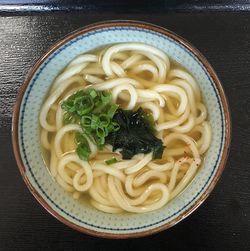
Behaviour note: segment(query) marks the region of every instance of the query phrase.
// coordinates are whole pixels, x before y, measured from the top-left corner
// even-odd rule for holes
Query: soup
[[[42,107],[40,113],[41,137],[44,158],[51,174],[59,185],[77,199],[83,196],[94,208],[107,213],[116,213],[127,212],[140,213],[152,211],[162,207],[184,190],[194,177],[201,165],[205,153],[210,146],[211,138],[211,128],[207,118],[207,109],[203,102],[197,81],[185,69],[172,60],[163,52],[149,45],[138,43],[122,43],[105,47],[80,55],[73,59],[55,79]]]

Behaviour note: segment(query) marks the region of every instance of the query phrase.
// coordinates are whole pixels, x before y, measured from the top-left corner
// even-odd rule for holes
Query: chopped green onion
[[[81,133],[80,132],[76,132],[75,135],[75,142],[77,145],[85,143],[87,143],[86,137]]]
[[[99,117],[98,116],[93,114],[91,118],[91,129],[95,130],[96,129],[98,128],[99,122]]]
[[[110,116],[108,117],[113,118],[114,115],[119,106],[115,104],[112,104],[107,112],[107,116]]]
[[[115,132],[118,131],[120,129],[120,125],[116,122],[112,122],[113,130],[111,130]]]
[[[81,122],[82,127],[91,127],[92,117],[87,115],[83,116],[82,115]]]
[[[75,108],[78,115],[82,116],[89,113],[90,112],[91,112],[94,107],[94,103],[92,98],[88,96],[84,96],[82,97],[77,97],[74,102]]]
[[[89,94],[93,99],[97,97],[97,92],[93,89],[89,89]]]
[[[110,93],[108,92],[104,92],[106,91],[100,93],[100,99],[98,103],[96,104],[98,104],[94,111],[95,113],[99,112],[98,113],[104,112],[102,111],[105,110],[107,105],[109,105],[112,100],[112,97]]]
[[[90,154],[89,145],[86,137],[89,137],[98,147],[100,150],[104,146],[106,137],[111,133],[116,131],[120,128],[119,124],[113,121],[113,118],[119,106],[112,103],[112,96],[110,92],[106,91],[97,91],[92,88],[87,88],[87,89],[78,91],[62,102],[61,108],[65,111],[63,118],[64,124],[75,123],[79,124],[84,132],[82,133],[76,133],[75,137],[75,141],[77,145],[76,151],[78,155],[81,159],[87,160]]]
[[[66,112],[65,114],[64,112],[63,119],[63,124],[65,125],[69,124],[76,123],[76,118],[70,113]]]
[[[113,158],[105,161],[106,164],[109,165],[119,162],[118,161],[117,159],[113,157]]]
[[[101,99],[103,103],[109,103],[112,99],[111,93],[107,92],[103,91],[105,92],[101,92]]]
[[[97,145],[100,150],[103,146],[105,142],[105,138],[103,137],[97,137],[96,140]]]
[[[107,127],[108,126],[110,122],[110,118],[105,114],[101,114],[99,117],[99,126],[102,127]]]
[[[89,156],[91,152],[89,148],[88,144],[80,144],[79,146],[78,144],[76,151],[78,155],[81,160],[88,160]]]
[[[75,112],[74,102],[70,100],[68,101],[64,101],[61,106],[63,110],[65,110],[69,112]]]
[[[99,126],[96,130],[96,133],[99,138],[105,138],[103,137],[107,136],[104,128],[100,127]]]

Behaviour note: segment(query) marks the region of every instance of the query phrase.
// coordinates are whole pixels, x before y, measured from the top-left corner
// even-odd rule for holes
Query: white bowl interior
[[[43,199],[57,212],[69,221],[85,228],[97,231],[116,234],[125,234],[144,231],[157,227],[169,222],[177,217],[193,205],[199,199],[210,183],[214,176],[218,168],[221,158],[222,151],[225,139],[225,122],[223,110],[218,92],[211,78],[202,63],[194,56],[192,52],[174,40],[162,34],[142,28],[122,27],[115,27],[113,28],[103,28],[80,35],[69,42],[63,45],[49,56],[40,66],[32,78],[25,92],[20,108],[19,125],[19,129],[18,133],[21,156],[26,168],[26,175],[32,185]],[[84,206],[75,200],[56,183],[50,175],[42,159],[41,153],[38,116],[41,106],[53,80],[64,67],[77,55],[107,44],[123,42],[144,42],[162,50],[174,60],[183,65],[186,69],[192,73],[199,83],[203,97],[207,106],[213,135],[211,146],[208,151],[203,165],[190,185],[176,198],[159,210],[143,214],[128,214],[114,215],[100,212],[83,202]]]

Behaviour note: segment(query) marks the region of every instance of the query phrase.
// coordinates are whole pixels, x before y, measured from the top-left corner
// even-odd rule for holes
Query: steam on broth
[[[207,110],[202,100],[198,84],[191,74],[175,62],[169,59],[165,53],[149,45],[138,43],[124,43],[105,47],[80,55],[73,59],[55,79],[40,112],[41,138],[44,158],[51,174],[59,184],[77,200],[84,194],[88,199],[90,204],[98,210],[109,213],[116,213],[127,212],[140,213],[152,211],[162,207],[179,194],[192,180],[200,166],[211,141],[211,129],[207,117]]]

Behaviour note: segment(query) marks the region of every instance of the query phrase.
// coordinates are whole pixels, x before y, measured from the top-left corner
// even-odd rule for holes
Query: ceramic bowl
[[[78,30],[70,34],[52,46],[36,63],[25,80],[18,96],[13,115],[13,132],[12,137],[15,156],[22,176],[29,189],[36,199],[45,209],[59,220],[69,226],[84,233],[96,236],[110,238],[127,238],[145,236],[171,227],[186,217],[198,207],[208,196],[217,182],[224,168],[228,153],[231,135],[229,107],[222,87],[216,74],[211,66],[202,54],[183,38],[164,28],[146,23],[131,21],[111,21],[91,25]],[[171,58],[183,65],[197,79],[208,110],[213,135],[211,145],[206,155],[204,163],[190,185],[178,196],[162,208],[152,212],[141,214],[109,214],[98,211],[89,205],[75,200],[52,179],[42,159],[40,142],[38,117],[41,106],[53,80],[64,67],[78,54],[106,45],[121,42],[142,42],[156,47],[165,52]]]

